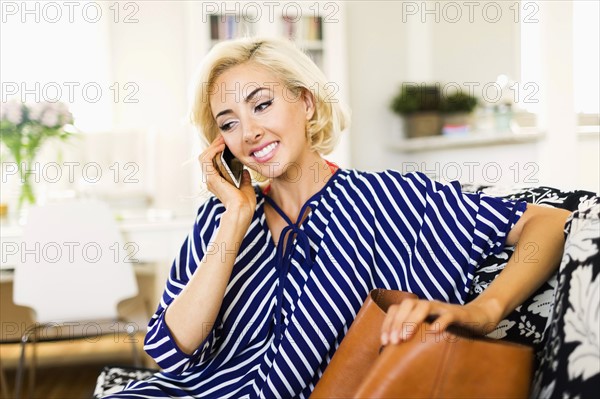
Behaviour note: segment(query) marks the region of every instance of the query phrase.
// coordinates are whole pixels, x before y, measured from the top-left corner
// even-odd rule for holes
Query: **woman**
[[[163,298],[149,325],[144,348],[164,370],[150,380],[131,384],[124,392],[110,397],[171,397],[242,398],[309,397],[371,288],[403,289],[427,300],[410,300],[390,309],[381,334],[383,345],[410,338],[408,327],[437,314],[436,327],[443,330],[449,323],[458,323],[483,333],[491,331],[502,318],[529,296],[558,267],[563,241],[562,229],[568,212],[508,201],[479,194],[462,194],[458,184],[442,185],[419,173],[404,175],[394,171],[371,173],[341,169],[321,157],[332,150],[339,132],[347,125],[346,117],[327,89],[325,78],[310,59],[284,40],[245,39],[217,44],[205,59],[196,90],[193,119],[210,144],[200,157],[208,189],[214,194],[198,211],[196,222],[173,265]],[[475,300],[462,307],[476,266],[490,254],[516,243],[535,243],[536,263],[524,263],[524,245],[517,244],[515,254],[497,280]],[[252,186],[249,172],[245,170],[239,190],[219,175],[212,162],[226,147],[247,167],[269,180],[265,187]]]

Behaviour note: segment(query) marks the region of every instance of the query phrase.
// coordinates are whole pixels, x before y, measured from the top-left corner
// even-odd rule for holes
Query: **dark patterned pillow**
[[[94,391],[93,398],[96,399],[101,398],[107,395],[120,392],[124,389],[128,382],[133,380],[137,381],[149,378],[160,370],[140,368],[113,366],[105,366],[97,379],[96,387]]]
[[[552,312],[551,322],[546,343],[541,353],[541,361],[534,377],[532,397],[539,398],[587,398],[596,397],[600,391],[600,255],[600,205],[595,205],[587,210],[575,212],[568,221],[566,227],[567,236],[564,254],[558,274],[558,284],[555,305]]]
[[[557,272],[528,299],[520,306],[503,320],[493,332],[488,335],[491,337],[516,342],[532,346],[538,351],[542,346],[544,338],[544,333],[548,327],[554,299],[554,292],[557,285]],[[574,211],[588,208],[600,200],[594,193],[586,191],[563,191],[549,187],[511,188],[507,189],[493,186],[485,186],[463,185],[463,190],[469,192],[481,191],[487,194],[512,200],[523,200],[529,203],[554,207]],[[482,265],[476,271],[467,301],[473,300],[491,283],[505,266],[514,249],[510,247],[506,247],[503,252],[488,257]]]

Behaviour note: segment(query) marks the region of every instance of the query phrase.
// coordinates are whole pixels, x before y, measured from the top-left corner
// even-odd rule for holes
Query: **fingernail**
[[[387,345],[388,343],[388,334],[386,333],[382,333],[381,338],[382,343],[383,345]]]
[[[393,331],[391,334],[391,341],[393,344],[397,344],[399,340],[398,333],[397,331]]]

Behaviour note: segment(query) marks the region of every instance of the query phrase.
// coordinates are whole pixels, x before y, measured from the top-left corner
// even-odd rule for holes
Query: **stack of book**
[[[287,16],[283,16],[284,26],[284,32],[285,36],[293,40],[306,42],[315,41],[322,41],[322,17],[305,17],[295,18]]]
[[[210,16],[211,40],[224,40],[236,38],[244,36],[251,36],[252,34],[251,24],[241,15],[237,14],[224,14],[218,15],[214,14]]]

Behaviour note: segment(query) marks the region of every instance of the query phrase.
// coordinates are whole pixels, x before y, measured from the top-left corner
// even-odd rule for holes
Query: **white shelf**
[[[390,148],[403,152],[421,152],[454,148],[484,147],[485,146],[509,144],[518,144],[536,142],[544,138],[544,133],[537,130],[528,130],[530,129],[517,132],[510,131],[489,133],[475,132],[463,135],[451,136],[436,136],[398,140],[390,143]]]
[[[577,130],[577,132],[578,138],[583,139],[598,139],[600,136],[600,126],[579,126]]]
[[[323,42],[320,40],[296,40],[295,42],[301,49],[309,51],[323,51]]]

